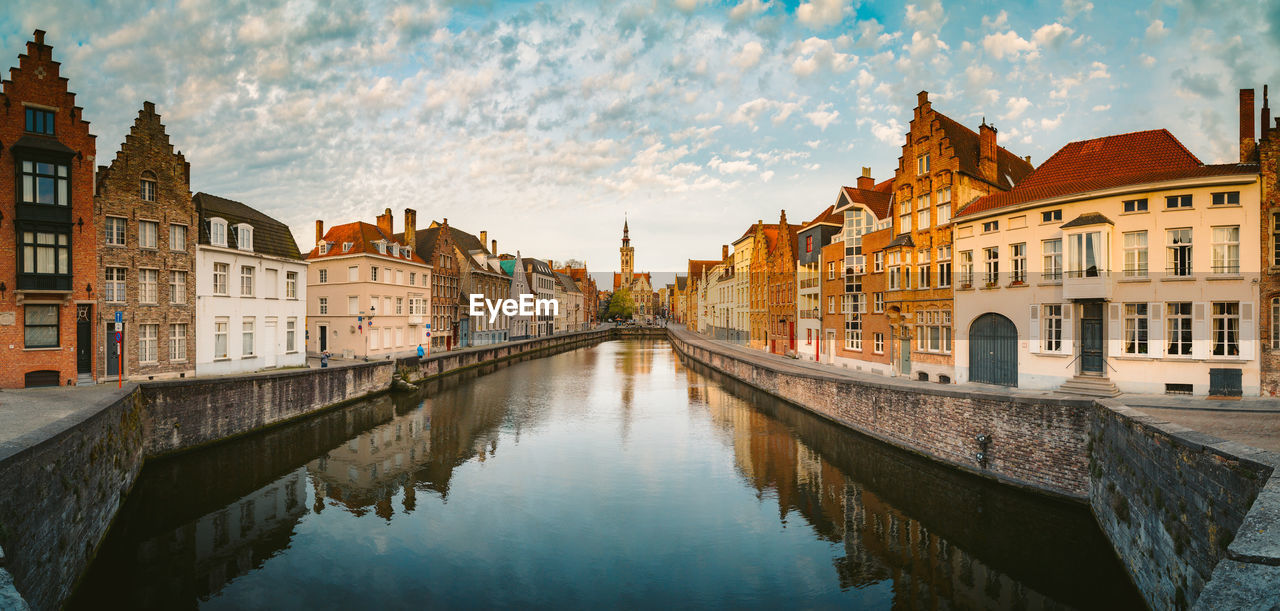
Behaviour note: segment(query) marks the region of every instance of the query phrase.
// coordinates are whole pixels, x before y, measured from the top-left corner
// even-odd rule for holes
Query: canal
[[[1017,608],[1141,608],[1143,604],[1085,506],[1053,501],[963,474],[850,432],[680,357],[665,341],[625,339],[429,382],[416,396],[384,396],[178,457],[148,463],[70,604],[71,608],[241,609],[481,607],[698,607]]]

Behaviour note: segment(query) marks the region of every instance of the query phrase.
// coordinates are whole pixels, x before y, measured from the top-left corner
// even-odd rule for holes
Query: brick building
[[[822,265],[822,249],[835,238],[839,238],[843,227],[843,214],[835,213],[833,205],[828,207],[802,228],[798,234],[797,273],[797,352],[801,358],[821,361],[824,348],[823,344],[821,299]]]
[[[460,285],[460,265],[455,256],[456,248],[447,217],[441,222],[434,221],[424,230],[418,231],[413,244],[416,253],[433,267],[431,274],[431,347],[433,351],[448,350],[458,345],[458,333]]]
[[[1241,90],[1241,163],[1259,162],[1262,217],[1260,241],[1262,254],[1260,286],[1261,310],[1260,337],[1261,395],[1274,396],[1280,394],[1280,176],[1280,118],[1273,125],[1268,98],[1268,88],[1264,84],[1260,126],[1261,136],[1255,147],[1256,157],[1246,154],[1246,146],[1253,138],[1252,90]]]
[[[832,362],[860,370],[867,363],[887,364],[888,323],[884,313],[884,279],[883,250],[893,238],[891,216],[893,204],[893,180],[889,179],[876,184],[869,167],[863,167],[854,187],[840,187],[835,210],[843,214],[843,265],[837,265],[837,271],[844,285],[843,295],[836,296],[838,317],[842,320],[835,328],[839,339],[834,348]],[[870,371],[885,373],[887,368],[870,365]]]
[[[954,375],[950,330],[952,292],[951,273],[942,273],[952,267],[952,212],[983,195],[1009,190],[1034,169],[1030,162],[997,145],[997,130],[984,122],[977,133],[932,108],[927,92],[921,90],[894,176],[892,223],[894,238],[884,249],[886,284],[885,303],[891,331],[887,347],[895,374],[950,382]],[[947,334],[936,344],[917,336],[916,330],[924,325],[946,327]]]
[[[796,276],[797,254],[797,235],[801,225],[788,224],[785,210],[782,210],[777,228],[776,236],[769,250],[767,264],[767,328],[768,351],[789,355],[796,350],[796,319],[797,287]]]
[[[123,144],[110,165],[98,169],[95,202],[95,224],[99,226],[98,313],[96,320],[100,341],[98,378],[148,379],[194,375],[196,359],[195,316],[196,288],[195,269],[197,214],[190,189],[189,162],[173,147],[153,103],[145,102]],[[122,313],[118,359],[114,313]]]
[[[481,231],[479,236],[451,228],[460,275],[459,320],[459,346],[487,345],[507,341],[510,327],[510,317],[498,311],[491,322],[489,315],[470,316],[470,295],[475,294],[494,302],[510,298],[511,278],[502,271],[497,253],[497,241],[493,239],[492,248],[486,247],[487,231]]]
[[[0,242],[0,344],[5,350],[0,368],[0,388],[70,384],[94,372],[97,269],[97,230],[93,208],[94,167],[97,143],[60,70],[60,63],[53,60],[52,47],[44,43],[45,32],[37,30],[2,85],[0,96],[0,141],[5,146],[0,161],[0,222],[14,239]]]

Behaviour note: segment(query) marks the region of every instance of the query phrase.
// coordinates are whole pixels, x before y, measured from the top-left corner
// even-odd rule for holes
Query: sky
[[[935,109],[975,129],[984,118],[998,129],[999,144],[1038,163],[1069,141],[1165,127],[1206,163],[1235,159],[1239,89],[1280,82],[1280,2],[1197,0],[1139,3],[1068,0],[1039,3],[686,0],[511,2],[267,0],[55,1],[10,4],[0,11],[0,49],[12,67],[34,29],[43,29],[97,138],[99,165],[113,158],[144,100],[155,102],[173,141],[192,165],[192,188],[247,203],[290,225],[303,252],[315,246],[314,222],[369,221],[389,207],[400,231],[405,207],[417,210],[420,225],[445,218],[458,228],[499,240],[499,250],[545,259],[580,259],[594,271],[618,270],[622,218],[629,219],[637,271],[670,272],[685,269],[687,259],[712,259],[759,218],[774,223],[784,208],[793,224],[814,218],[868,165],[877,181],[892,176],[918,91],[928,90]]]

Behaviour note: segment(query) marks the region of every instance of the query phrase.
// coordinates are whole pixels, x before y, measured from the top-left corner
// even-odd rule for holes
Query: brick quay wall
[[[0,459],[0,503],[0,571],[8,571],[18,594],[34,609],[57,609],[66,601],[92,559],[146,460],[188,451],[273,428],[386,392],[398,371],[415,382],[495,363],[538,356],[621,337],[666,337],[662,329],[619,329],[607,328],[443,353],[420,359],[383,360],[323,368],[287,370],[238,376],[145,382],[123,396],[90,410],[77,422],[61,422],[61,429]],[[0,601],[6,600],[4,588],[0,588]]]
[[[867,380],[790,365],[783,360],[704,340],[685,331],[671,331],[669,340],[680,353],[742,382],[865,435],[954,467],[1011,485],[1088,504],[1107,539],[1152,608],[1250,608],[1280,603],[1280,473],[1280,455],[1212,437],[1138,412],[1117,401],[1028,396],[886,378]],[[978,435],[987,435],[988,444],[979,443]]]

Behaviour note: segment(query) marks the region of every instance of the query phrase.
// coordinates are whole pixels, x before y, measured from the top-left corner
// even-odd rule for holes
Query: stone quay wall
[[[608,328],[449,352],[420,359],[381,360],[326,368],[302,369],[236,376],[148,382],[76,422],[66,422],[59,432],[8,456],[0,456],[0,488],[9,492],[0,496],[0,546],[4,569],[12,576],[13,586],[32,609],[57,609],[67,600],[92,558],[146,459],[187,451],[264,430],[387,391],[397,370],[410,373],[410,380],[420,380],[514,358],[536,357],[541,352],[600,342],[617,337],[666,337],[660,328],[639,333]]]
[[[687,341],[681,332],[671,332],[671,343],[683,354],[739,380],[856,431],[960,469],[1019,486],[1087,502],[1101,528],[1151,608],[1270,608],[1280,601],[1280,455],[1227,441],[1154,418],[1111,399],[1054,400],[983,391],[935,388],[909,380],[854,382],[847,378],[810,373],[704,341]],[[976,434],[990,434],[986,466],[976,462]]]

